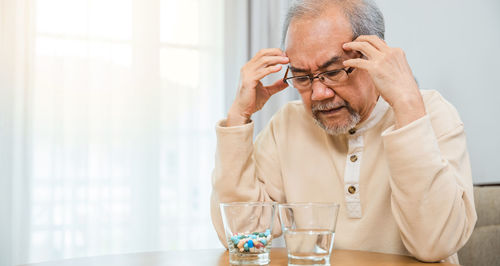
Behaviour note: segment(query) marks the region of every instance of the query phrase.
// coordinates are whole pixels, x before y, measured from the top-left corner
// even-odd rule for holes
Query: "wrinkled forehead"
[[[290,64],[296,67],[304,69],[311,69],[322,64],[325,61],[335,56],[346,57],[345,53],[341,46],[345,43],[352,41],[352,32],[350,24],[343,14],[329,12],[324,14],[319,17],[301,18],[292,20],[288,29],[287,36],[285,43],[285,51],[290,60]]]

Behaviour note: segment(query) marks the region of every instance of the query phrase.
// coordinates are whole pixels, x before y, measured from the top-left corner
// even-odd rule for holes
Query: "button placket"
[[[360,169],[363,146],[363,139],[362,135],[348,136],[348,142],[349,148],[346,160],[346,166],[344,176],[344,192],[347,210],[348,218],[361,218],[362,214],[361,206],[360,202],[359,181]],[[353,134],[356,132],[354,130]]]
[[[378,101],[369,117],[360,128],[351,128],[348,132],[347,136],[348,142],[348,152],[346,160],[346,164],[344,174],[344,195],[346,203],[348,218],[361,218],[360,190],[359,188],[360,170],[364,145],[362,134],[375,125],[381,120],[389,108],[389,104],[381,97],[379,97]],[[351,185],[353,188],[350,189]]]

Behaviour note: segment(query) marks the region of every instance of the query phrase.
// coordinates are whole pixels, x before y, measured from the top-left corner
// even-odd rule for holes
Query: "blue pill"
[[[255,235],[250,235],[251,240],[252,239],[256,239],[258,237]]]
[[[248,242],[244,244],[244,249],[245,251],[249,251],[249,247],[247,243],[248,243]]]
[[[233,236],[232,238],[231,236],[231,241],[235,244],[237,244],[239,242],[239,238],[237,236]]]
[[[250,240],[246,243],[248,244],[248,248],[250,248],[254,247],[254,244],[252,240]]]
[[[270,229],[267,229],[265,232],[266,237],[267,236],[270,235]]]
[[[265,239],[261,239],[260,241],[265,247],[267,245],[267,241]]]

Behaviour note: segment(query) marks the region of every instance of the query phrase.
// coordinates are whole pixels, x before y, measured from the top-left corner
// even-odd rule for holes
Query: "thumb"
[[[278,80],[271,85],[265,87],[268,92],[270,96],[288,87],[288,84],[282,80],[280,80],[282,79]]]

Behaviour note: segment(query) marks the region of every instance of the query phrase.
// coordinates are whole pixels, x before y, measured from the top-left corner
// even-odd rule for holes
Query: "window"
[[[222,25],[222,1],[188,0],[184,1],[162,0],[144,1],[134,0],[33,0],[33,6],[32,55],[28,112],[27,118],[29,141],[28,145],[30,182],[30,199],[26,211],[29,218],[29,261],[51,260],[60,258],[137,251],[221,247],[210,222],[209,201],[215,144],[214,123],[223,116]]]

